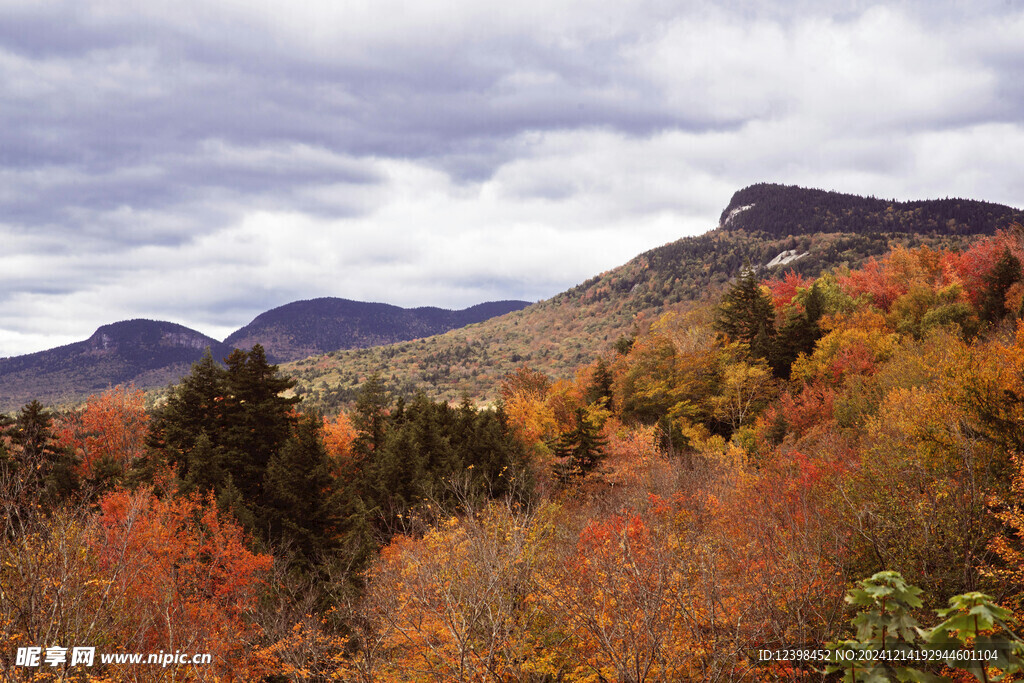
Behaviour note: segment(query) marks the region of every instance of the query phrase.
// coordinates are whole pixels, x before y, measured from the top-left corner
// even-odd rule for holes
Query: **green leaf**
[[[898,680],[903,681],[911,681],[917,683],[940,683],[948,680],[946,678],[912,668],[908,667],[901,667],[896,669],[896,675]]]

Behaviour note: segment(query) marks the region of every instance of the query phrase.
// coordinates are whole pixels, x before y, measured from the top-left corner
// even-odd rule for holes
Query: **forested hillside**
[[[666,311],[632,338],[558,379],[528,362],[500,379],[495,408],[395,396],[378,377],[362,382],[353,406],[326,420],[287,390],[294,384],[257,347],[233,352],[224,368],[206,356],[154,411],[145,410],[141,392],[120,388],[95,396],[81,410],[56,414],[30,402],[4,424],[0,444],[0,502],[5,539],[0,549],[0,669],[8,679],[29,672],[34,680],[174,680],[592,682],[831,680],[1012,681],[1023,672],[1024,520],[1019,501],[1024,478],[1024,227],[1012,226],[960,249],[898,246],[857,266],[817,274],[743,272],[714,296]],[[19,668],[12,660],[19,648],[56,649],[56,644],[94,644],[100,652],[209,652],[213,662],[162,667],[102,662],[75,669],[66,662]]]
[[[839,232],[852,232],[862,235],[882,233],[903,233],[955,235],[994,234],[996,230],[1005,229],[1022,219],[1022,213],[1017,209],[988,202],[957,198],[901,202],[821,190],[762,183],[739,190],[721,214],[720,225],[731,230],[757,231],[773,237]]]
[[[433,397],[456,402],[465,394],[477,401],[494,400],[500,378],[524,363],[557,377],[569,377],[577,365],[595,359],[619,341],[633,336],[673,305],[716,297],[747,263],[765,268],[764,276],[791,270],[812,277],[827,268],[854,267],[897,246],[963,247],[973,235],[989,235],[1024,216],[1014,208],[970,200],[941,200],[897,203],[817,190],[761,184],[737,192],[723,214],[724,225],[704,235],[685,238],[647,252],[620,266],[527,309],[428,339],[357,351],[341,351],[288,364],[287,372],[298,380],[296,391],[310,403],[330,412],[353,400],[360,381],[378,372],[393,391],[409,395],[421,390]],[[784,252],[797,259],[769,269],[770,262]],[[736,208],[753,205],[727,220]]]

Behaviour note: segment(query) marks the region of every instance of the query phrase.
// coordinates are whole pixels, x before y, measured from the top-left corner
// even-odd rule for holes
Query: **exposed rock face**
[[[770,268],[788,264],[801,258],[807,256],[810,252],[797,253],[797,250],[789,250],[787,251],[783,251],[766,264],[765,268]]]

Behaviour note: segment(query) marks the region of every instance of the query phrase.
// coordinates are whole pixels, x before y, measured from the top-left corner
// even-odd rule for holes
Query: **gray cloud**
[[[489,298],[544,298],[651,247],[711,227],[732,192],[750,182],[777,181],[902,198],[957,195],[1014,203],[1024,190],[1018,159],[1024,147],[1023,6],[1020,0],[975,2],[681,2],[609,3],[591,0],[497,3],[311,2],[284,10],[275,2],[90,3],[0,2],[0,299],[0,354],[21,353],[84,337],[100,324],[125,317],[163,317],[221,337],[268,307],[311,296],[337,295],[411,305],[465,306]]]

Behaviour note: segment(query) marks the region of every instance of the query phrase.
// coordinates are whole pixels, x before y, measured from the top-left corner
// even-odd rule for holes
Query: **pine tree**
[[[1005,304],[1006,295],[1010,287],[1022,279],[1022,266],[1020,260],[1008,250],[1004,248],[1003,252],[991,271],[985,277],[982,295],[980,316],[984,320],[991,323],[999,323],[1009,312]]]
[[[554,454],[560,461],[555,466],[556,475],[563,484],[567,483],[573,478],[582,478],[596,469],[604,457],[604,448],[607,442],[600,434],[598,428],[590,422],[582,408],[577,408],[574,415],[575,427],[568,432],[562,434],[555,445]]]
[[[278,366],[268,364],[262,345],[256,344],[249,353],[237,349],[226,359],[224,423],[222,427],[222,444],[225,450],[225,467],[246,499],[259,503],[264,473],[273,455],[281,449],[289,438],[295,419],[292,407],[301,400],[297,397],[284,397],[283,393],[294,386],[294,380],[278,375]]]
[[[606,407],[612,410],[612,395],[613,375],[606,360],[602,358],[597,361],[592,374],[590,385],[588,386],[585,398],[588,403],[596,403],[602,399],[606,399]]]
[[[626,356],[632,348],[636,340],[635,336],[626,336],[624,335],[617,339],[613,346],[617,354],[621,356]]]
[[[724,296],[716,312],[715,329],[729,339],[746,344],[754,357],[768,358],[775,338],[774,319],[774,310],[770,297],[761,290],[754,270],[748,266],[744,268],[739,278]]]
[[[353,444],[353,449],[356,454],[364,458],[383,447],[385,439],[388,411],[391,401],[383,382],[379,375],[375,374],[364,382],[357,397],[353,422],[358,434]]]
[[[373,452],[365,462],[363,470],[365,484],[364,493],[366,502],[375,513],[382,533],[389,534],[398,520],[421,499],[421,490],[427,477],[422,450],[414,439],[412,427],[408,421],[403,420],[396,425],[389,425],[385,444]]]
[[[331,474],[330,459],[323,442],[321,428],[322,420],[317,413],[302,418],[295,429],[294,434],[271,459],[265,473],[264,486],[268,508],[267,514],[270,525],[271,537],[288,543],[306,560],[313,561],[334,544],[336,521],[335,479]]]
[[[247,530],[254,530],[257,526],[256,516],[246,503],[240,491],[235,485],[231,475],[227,475],[217,499],[218,508],[223,512],[230,514]]]
[[[822,336],[819,321],[823,313],[824,298],[816,282],[803,300],[804,308],[803,312],[792,311],[776,335],[768,360],[775,376],[784,379],[789,379],[792,364],[801,353],[811,353],[817,340]]]
[[[224,400],[227,389],[225,371],[216,363],[208,347],[202,358],[193,364],[190,374],[171,390],[167,402],[157,411],[151,424],[148,442],[151,447],[163,452],[171,465],[178,467],[180,476],[187,481],[191,464],[190,456],[201,434],[205,434],[212,448],[220,451],[222,431],[225,425]]]
[[[295,382],[279,375],[277,366],[268,364],[262,346],[257,345],[249,352],[236,350],[228,357],[226,370],[217,364],[208,350],[201,360],[193,365],[192,372],[175,387],[151,424],[149,443],[177,468],[184,491],[209,490],[238,510],[244,511],[260,529],[265,529],[267,502],[264,490],[264,480],[270,461],[290,439],[296,418],[293,409],[299,398],[282,396]]]
[[[189,467],[183,480],[182,493],[190,493],[194,491],[206,492],[212,490],[221,491],[229,476],[225,468],[223,449],[215,448],[207,432],[202,430],[189,453],[188,461]]]
[[[392,412],[381,418],[384,443],[378,449],[366,450],[370,444],[367,432],[362,459],[358,459],[358,490],[366,509],[375,521],[378,533],[385,537],[402,528],[409,516],[427,504],[436,502],[453,509],[473,500],[484,500],[513,493],[522,498],[530,493],[525,453],[501,411],[477,410],[466,400],[456,409],[443,402],[433,402],[420,393],[407,404],[400,400]],[[365,402],[362,424],[368,425],[375,421],[366,419],[367,414],[376,414],[381,405],[378,399]]]
[[[78,490],[79,482],[76,470],[77,461],[73,454],[57,446],[56,437],[52,429],[53,416],[39,401],[33,400],[20,410],[13,422],[9,422],[3,433],[9,438],[13,448],[4,458],[4,465],[8,475],[18,479],[23,490],[45,507],[59,504]]]
[[[475,487],[481,494],[494,498],[512,495],[523,501],[532,493],[532,481],[526,453],[521,443],[514,435],[503,410],[499,406],[497,410],[474,410],[471,423],[452,440],[464,472],[471,472]]]

